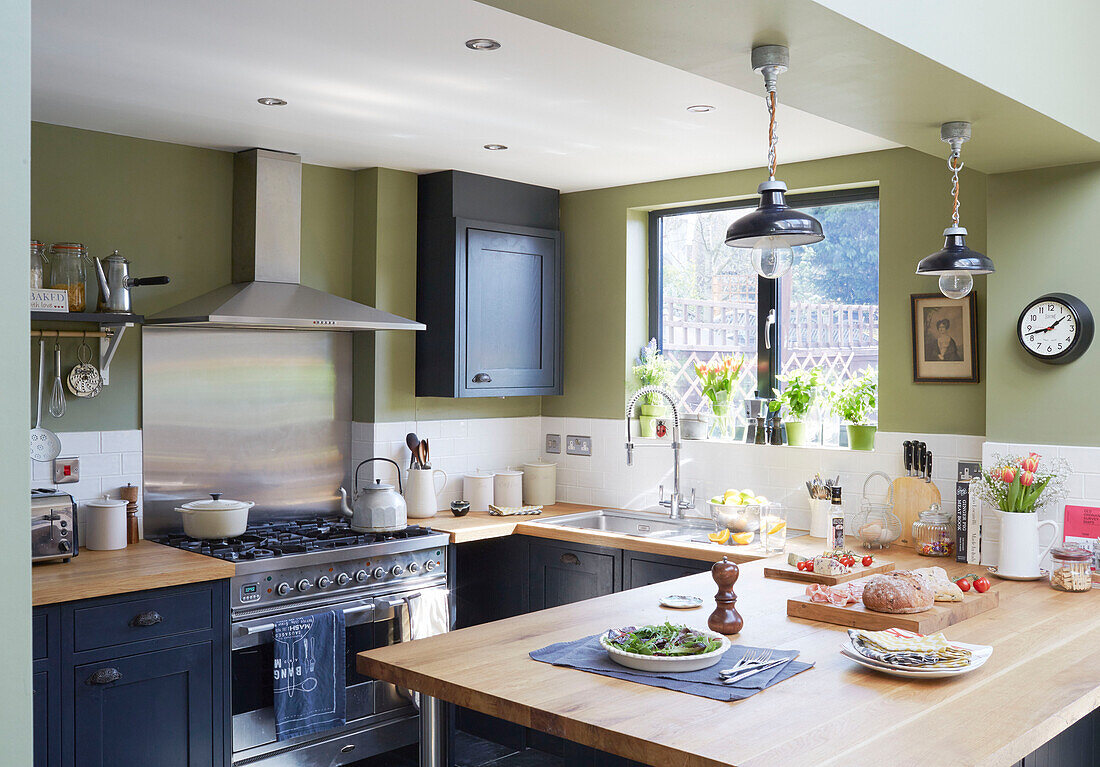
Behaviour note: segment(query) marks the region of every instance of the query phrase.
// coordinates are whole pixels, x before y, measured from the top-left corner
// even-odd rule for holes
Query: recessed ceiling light
[[[502,144],[492,143],[483,146],[484,149],[491,151],[496,151],[507,150],[508,146]]]
[[[269,106],[282,106],[287,105],[287,101],[279,98],[269,97],[264,97],[256,100],[262,105]]]
[[[466,47],[472,50],[485,51],[497,50],[501,48],[501,44],[495,40],[487,38],[476,38],[465,41]]]
[[[687,107],[687,111],[695,113],[702,113],[714,111],[717,108],[712,105],[698,104],[696,105],[692,105]]]

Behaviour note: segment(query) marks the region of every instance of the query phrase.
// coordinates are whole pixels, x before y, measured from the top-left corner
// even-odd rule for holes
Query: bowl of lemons
[[[716,527],[716,532],[707,536],[715,543],[734,545],[748,545],[755,542],[760,529],[762,515],[771,502],[765,497],[757,495],[750,489],[742,490],[731,489],[709,499],[708,506]]]

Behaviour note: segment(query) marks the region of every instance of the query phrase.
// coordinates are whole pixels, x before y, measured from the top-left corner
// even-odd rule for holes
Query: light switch
[[[560,454],[561,450],[561,434],[546,434],[545,447],[545,452],[548,454]]]
[[[56,458],[53,462],[53,478],[54,484],[76,483],[79,479],[79,457],[72,457],[70,458]]]

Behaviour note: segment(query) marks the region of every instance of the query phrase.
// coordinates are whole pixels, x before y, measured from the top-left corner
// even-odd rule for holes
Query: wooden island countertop
[[[800,649],[802,660],[814,661],[817,667],[740,702],[721,702],[536,662],[527,653],[552,643],[580,638],[616,626],[673,620],[704,628],[716,589],[709,572],[358,654],[359,672],[501,718],[647,764],[677,767],[823,765],[959,766],[1008,767],[1100,706],[1100,593],[1056,593],[1045,581],[1013,582],[990,578],[1000,594],[1000,606],[946,629],[949,639],[995,646],[989,662],[969,675],[944,680],[906,681],[866,670],[839,654],[843,627],[786,617],[786,598],[803,592],[806,584],[763,578],[763,561],[743,563],[736,589],[745,627],[734,641],[757,646]],[[891,549],[881,557],[903,567],[941,565],[957,578],[976,567]],[[658,597],[669,593],[696,594],[706,601],[698,611],[671,611],[658,606]],[[796,539],[788,549],[806,555],[814,553],[821,541]]]
[[[79,555],[67,562],[51,562],[35,565],[32,570],[32,605],[38,606],[185,584],[230,578],[235,574],[234,564],[212,557],[181,550],[149,541],[142,540],[118,550],[97,551],[81,548]]]

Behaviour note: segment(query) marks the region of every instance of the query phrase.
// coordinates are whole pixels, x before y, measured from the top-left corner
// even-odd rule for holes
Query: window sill
[[[746,443],[739,439],[723,440],[710,439],[700,440],[681,438],[681,446],[693,444],[721,446],[725,445],[739,445],[757,448],[777,448],[797,450],[820,450],[832,452],[871,454],[879,452],[877,447],[872,451],[854,450],[847,446],[826,445],[828,446],[816,445],[794,446],[786,444],[780,445],[765,444],[761,445]],[[671,445],[671,438],[649,438],[633,436],[634,443],[650,446]]]

